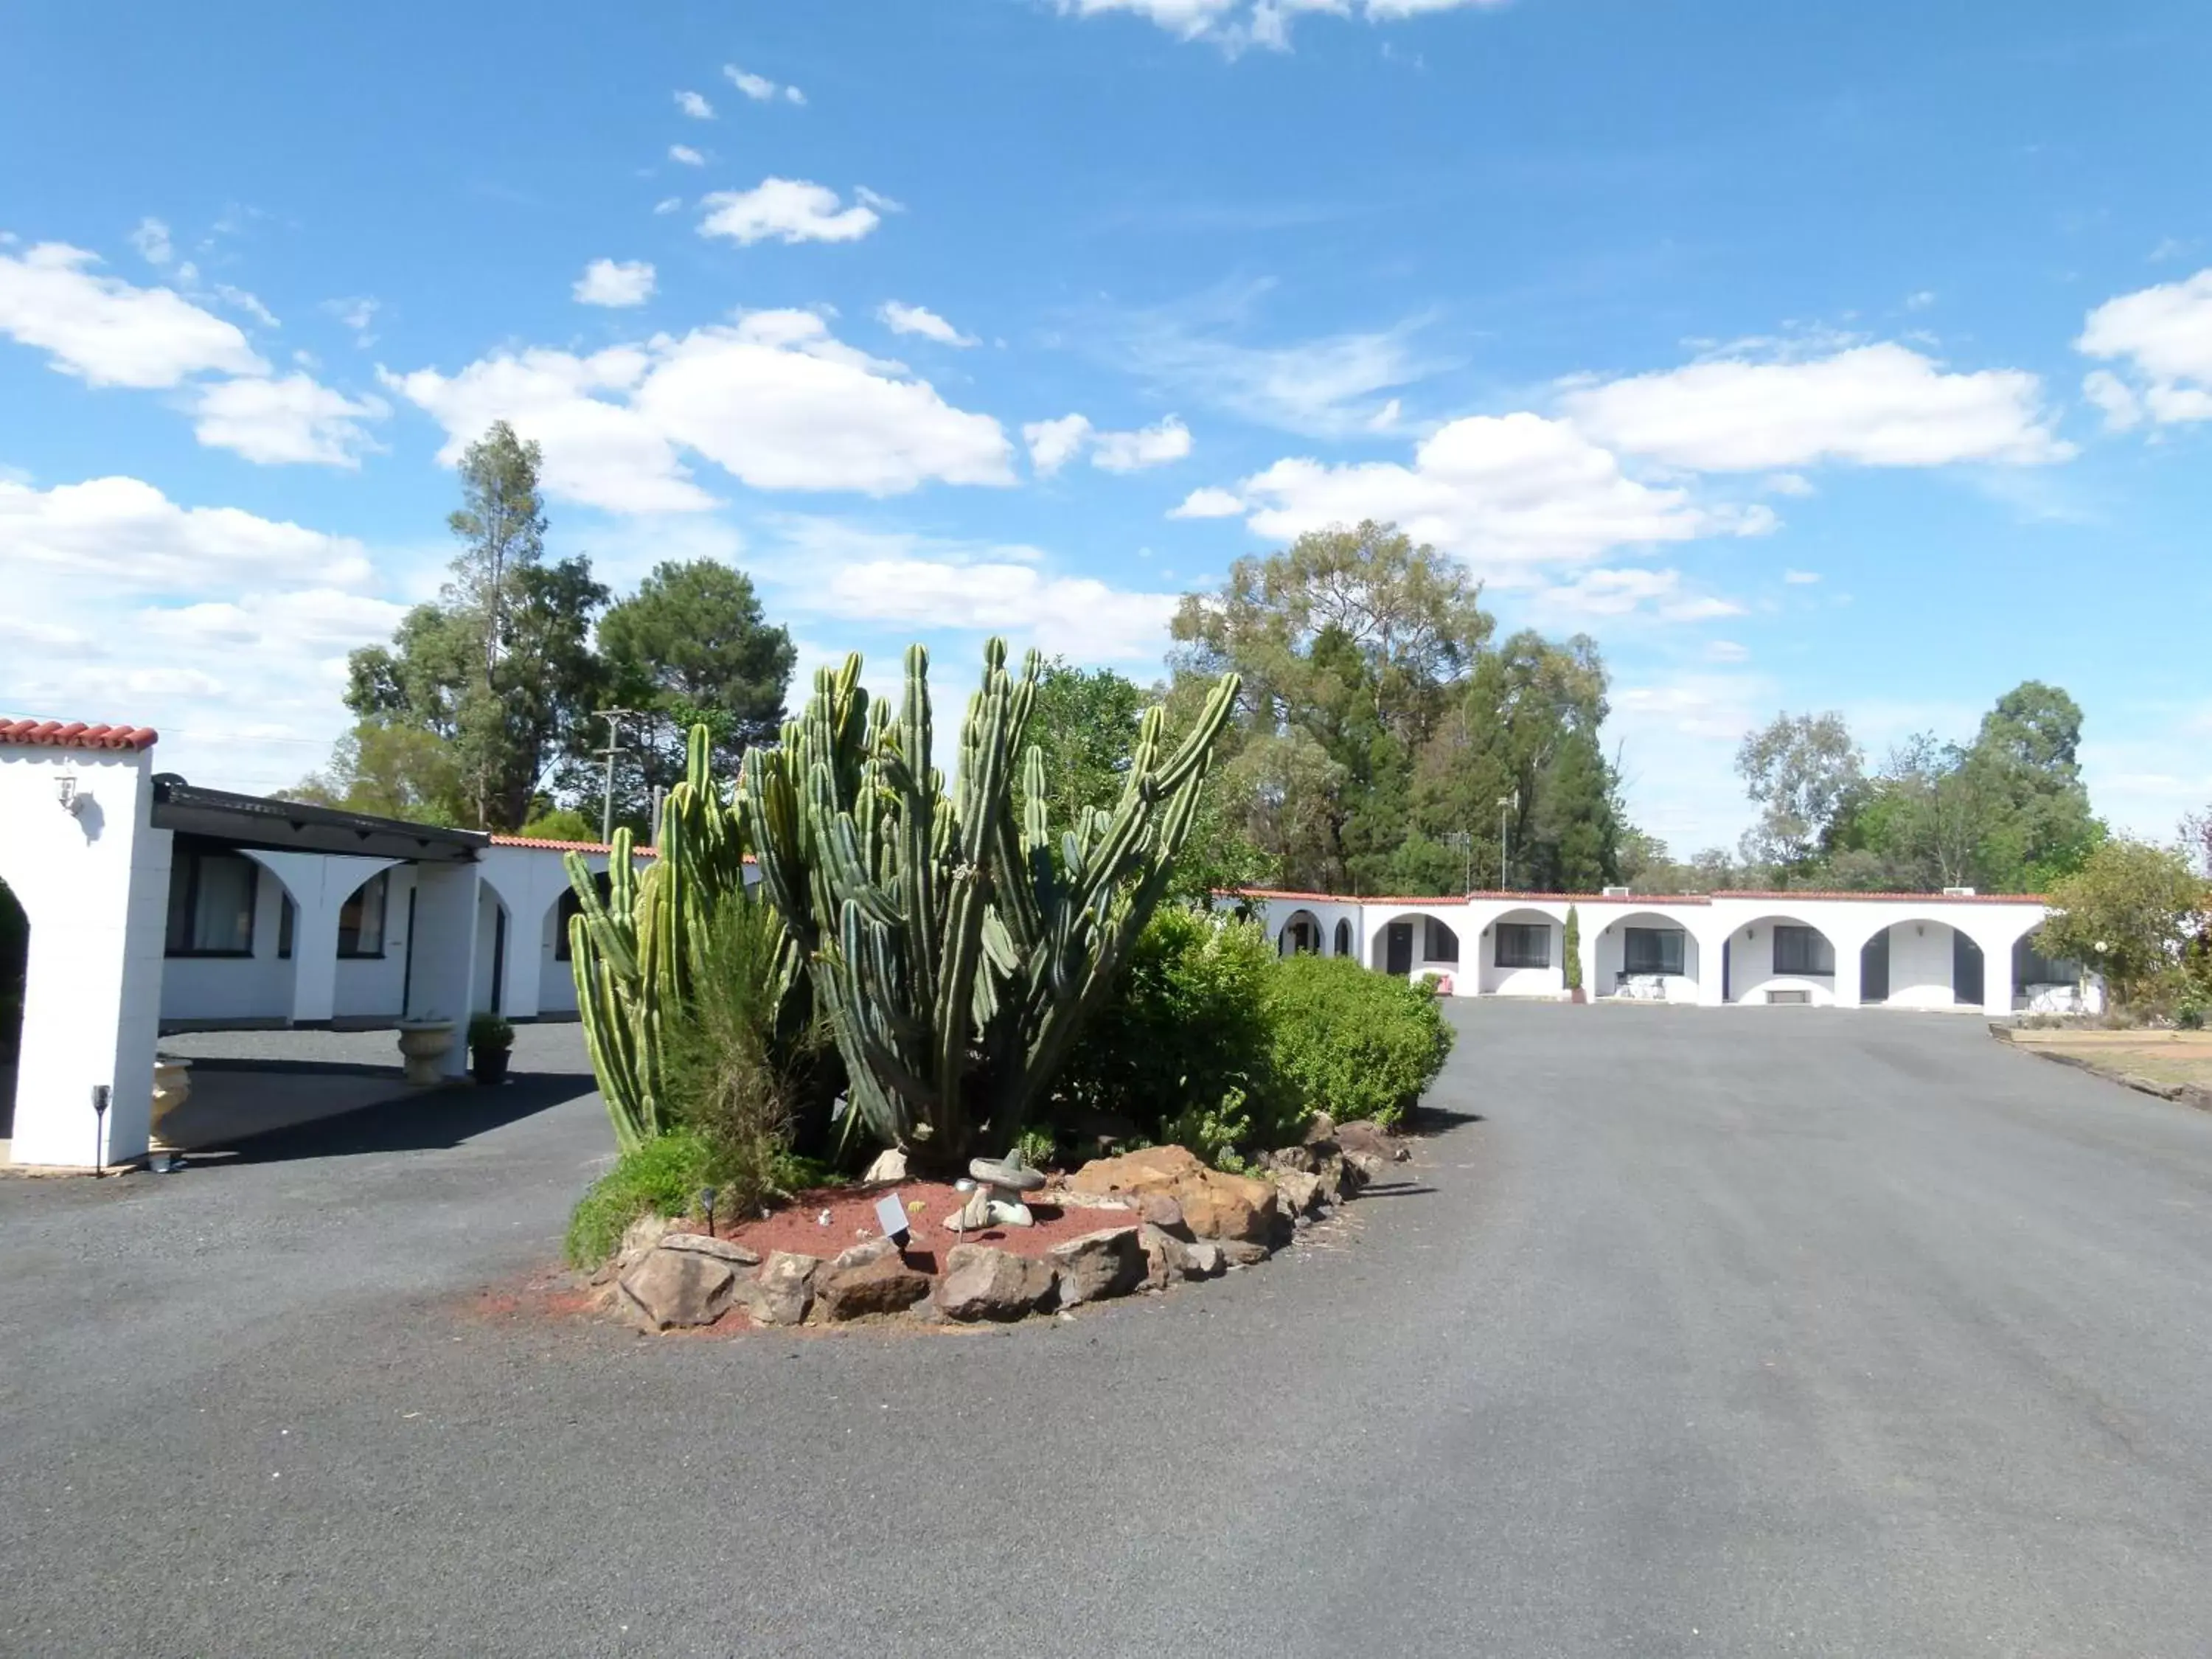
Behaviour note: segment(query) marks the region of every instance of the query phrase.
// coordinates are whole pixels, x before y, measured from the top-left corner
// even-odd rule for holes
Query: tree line
[[[1913,738],[1872,767],[1839,714],[1783,714],[1743,739],[1736,766],[1759,816],[1734,855],[1715,848],[1682,862],[1628,819],[1619,762],[1602,748],[1609,675],[1595,640],[1523,629],[1502,636],[1466,568],[1387,524],[1311,532],[1278,552],[1239,559],[1218,590],[1185,595],[1172,621],[1168,680],[1147,688],[1111,670],[1049,665],[1033,725],[1056,816],[1114,799],[1130,734],[1143,708],[1164,698],[1172,725],[1193,716],[1204,689],[1233,669],[1243,688],[1178,878],[1188,897],[1247,884],[1361,894],[1444,895],[1490,885],[1581,892],[1621,882],[1649,893],[1774,885],[1905,890],[2036,891],[2081,868],[2106,836],[2079,774],[2081,710],[2063,690],[2031,680],[2001,696],[1966,745]],[[599,837],[611,731],[619,736],[611,802],[613,821],[647,832],[653,796],[682,776],[685,732],[708,725],[726,776],[750,745],[776,740],[796,659],[788,630],[769,622],[747,576],[713,560],[663,563],[617,599],[581,556],[548,559],[538,449],[501,422],[463,456],[452,575],[437,599],[409,611],[389,643],[352,653],[345,702],[356,721],[325,769],[291,793],[381,816],[568,839]]]

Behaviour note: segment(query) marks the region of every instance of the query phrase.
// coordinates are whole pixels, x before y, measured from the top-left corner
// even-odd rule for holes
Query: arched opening
[[[1338,957],[1347,957],[1353,954],[1352,927],[1348,919],[1340,919],[1335,925],[1334,938],[1334,954]]]
[[[2027,1012],[2071,1013],[2098,1012],[2086,988],[2086,975],[2078,961],[2047,957],[2034,947],[2033,931],[2016,940],[2012,949],[2013,983],[2016,1000]]]
[[[0,1142],[12,1139],[15,1091],[28,967],[29,920],[3,878],[0,880]]]
[[[1723,949],[1723,1000],[1735,1003],[1829,1005],[1835,1001],[1836,957],[1833,942],[1820,929],[1789,915],[1765,915],[1734,929]]]
[[[1640,1000],[1696,1001],[1702,965],[1697,940],[1679,920],[1655,912],[1635,912],[1603,921],[1595,940],[1594,995]]]
[[[1311,911],[1301,909],[1291,914],[1279,933],[1279,954],[1285,957],[1296,954],[1319,954],[1322,947],[1322,933],[1320,922]]]
[[[1929,1008],[1983,1005],[1985,986],[1985,964],[1982,949],[1971,937],[1948,923],[1923,916],[1896,921],[1873,935],[1862,948],[1860,958],[1860,1000],[1863,1005]]]
[[[1370,949],[1369,966],[1376,970],[1408,978],[1432,975],[1455,980],[1460,969],[1461,948],[1458,933],[1440,918],[1419,913],[1408,913],[1387,921],[1375,933]]]
[[[471,1012],[504,1013],[507,954],[512,945],[509,913],[504,901],[489,883],[481,883],[477,890],[477,938],[474,954],[475,984],[472,988]]]
[[[1563,919],[1532,907],[1505,911],[1492,921],[1480,936],[1477,968],[1480,991],[1489,995],[1557,995],[1565,989]]]

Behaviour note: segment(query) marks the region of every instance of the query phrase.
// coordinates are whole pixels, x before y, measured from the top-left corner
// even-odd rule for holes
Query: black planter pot
[[[502,1047],[495,1048],[479,1048],[471,1051],[471,1075],[477,1084],[489,1085],[501,1084],[507,1080],[510,1054],[508,1048]]]

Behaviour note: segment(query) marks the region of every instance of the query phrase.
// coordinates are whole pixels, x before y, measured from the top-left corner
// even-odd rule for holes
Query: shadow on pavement
[[[462,1084],[382,1100],[342,1114],[239,1137],[221,1146],[193,1151],[189,1161],[200,1164],[259,1163],[447,1148],[594,1091],[596,1080],[586,1073],[529,1073],[495,1087]]]

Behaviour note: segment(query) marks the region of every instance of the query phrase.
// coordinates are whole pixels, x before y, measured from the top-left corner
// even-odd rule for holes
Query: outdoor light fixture
[[[112,1087],[108,1084],[94,1085],[91,1091],[91,1102],[95,1118],[95,1175],[104,1175],[105,1136],[104,1132],[104,1119],[112,1102]]]
[[[74,816],[80,815],[89,797],[80,792],[77,778],[73,775],[65,773],[58,775],[56,781],[56,792],[58,803],[64,811]]]

